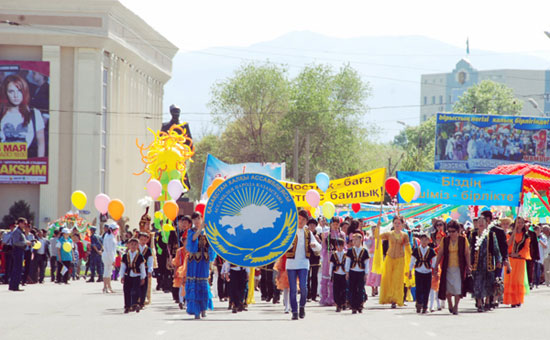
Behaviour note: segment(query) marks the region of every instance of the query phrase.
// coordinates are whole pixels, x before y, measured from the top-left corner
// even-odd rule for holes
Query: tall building
[[[117,1],[97,0],[66,0],[46,1],[24,0],[1,0],[0,5],[0,80],[21,65],[31,65],[29,70],[18,71],[28,81],[34,101],[35,76],[44,77],[49,85],[49,107],[40,110],[43,115],[34,118],[46,121],[47,184],[36,184],[44,181],[5,173],[15,169],[3,164],[0,171],[0,220],[15,200],[24,200],[28,202],[35,213],[35,223],[41,227],[72,209],[70,196],[74,190],[81,190],[87,194],[88,200],[85,210],[90,211],[89,220],[98,214],[93,203],[95,195],[102,193],[123,200],[126,208],[124,215],[130,218],[132,226],[136,226],[142,211],[136,201],[145,195],[146,175],[138,177],[132,174],[143,170],[143,165],[136,144],[136,139],[146,144],[153,139],[147,128],[161,129],[163,88],[171,76],[172,60],[178,48]],[[33,68],[32,64],[45,68],[41,75]]]
[[[439,112],[452,112],[453,105],[468,88],[484,80],[491,80],[506,85],[512,89],[516,98],[524,102],[522,115],[539,116],[550,114],[550,70],[529,70],[507,69],[478,71],[467,59],[461,59],[451,73],[425,74],[421,76],[421,102],[420,123]]]

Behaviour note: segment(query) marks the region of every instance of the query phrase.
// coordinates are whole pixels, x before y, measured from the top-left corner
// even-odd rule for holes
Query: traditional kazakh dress
[[[502,260],[497,241],[494,233],[490,233],[483,237],[483,241],[476,251],[477,234],[473,234],[471,245],[472,249],[471,253],[472,261],[473,292],[471,297],[479,299],[494,295],[495,270],[497,262],[501,262]]]
[[[213,309],[212,295],[208,281],[209,277],[209,263],[215,260],[216,254],[210,246],[204,232],[193,242],[193,235],[197,232],[196,228],[192,228],[188,232],[186,249],[188,253],[187,272],[185,288],[185,297],[187,304],[187,313],[193,315],[197,316],[208,309]]]
[[[410,263],[411,249],[408,234],[404,232],[398,232],[393,231],[380,234],[379,239],[388,241],[389,247],[383,265],[383,270],[381,280],[379,304],[395,304],[400,306],[404,306],[404,294],[405,274],[407,269],[405,263]]]
[[[322,243],[321,258],[321,285],[320,304],[326,306],[330,306],[334,305],[333,291],[333,287],[330,275],[330,259],[332,251],[336,248],[336,240],[339,238],[345,240],[345,235],[342,231],[330,230],[326,238]]]
[[[513,236],[515,241],[508,247],[510,266],[511,264],[512,269],[510,273],[504,272],[504,292],[503,303],[505,304],[516,305],[524,303],[525,288],[524,281],[526,266],[526,260],[530,260],[530,239],[528,233],[515,233],[515,235],[508,235],[508,239]]]

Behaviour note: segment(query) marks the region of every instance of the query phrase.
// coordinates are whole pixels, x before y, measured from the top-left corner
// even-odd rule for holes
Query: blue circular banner
[[[206,207],[204,220],[206,234],[210,244],[218,255],[232,264],[248,267],[258,267],[274,262],[290,248],[296,234],[297,226],[297,209],[292,197],[286,188],[276,180],[268,176],[260,174],[240,174],[226,180],[216,188],[209,199]]]

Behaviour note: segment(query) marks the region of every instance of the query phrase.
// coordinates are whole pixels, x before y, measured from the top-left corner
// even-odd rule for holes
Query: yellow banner
[[[330,185],[326,192],[322,192],[315,183],[306,184],[302,184],[280,181],[291,194],[295,202],[297,207],[305,207],[309,206],[305,199],[305,195],[308,190],[313,189],[317,190],[321,197],[320,206],[325,202],[329,201],[335,204],[349,204],[356,203],[379,202],[383,202],[383,188],[385,180],[386,171],[385,167],[367,172],[352,176],[330,181]]]
[[[27,143],[23,142],[10,142],[8,143],[0,143],[0,159],[5,160],[27,160]]]

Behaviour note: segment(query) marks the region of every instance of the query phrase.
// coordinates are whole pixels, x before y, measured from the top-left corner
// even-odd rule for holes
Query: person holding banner
[[[525,226],[524,221],[522,217],[518,217],[515,222],[512,233],[508,235],[508,244],[509,261],[511,266],[511,270],[506,270],[504,274],[504,289],[503,304],[510,304],[513,308],[520,307],[524,300],[525,290],[524,282],[526,265],[526,260],[530,259],[530,238]]]
[[[31,98],[27,81],[23,77],[13,74],[6,77],[2,83],[1,92],[2,97],[6,99],[7,105],[0,106],[0,143],[26,143],[28,158],[45,157],[46,146],[45,139],[45,124],[40,111],[29,106]]]
[[[381,282],[379,304],[391,304],[391,308],[396,308],[397,305],[404,306],[404,283],[406,270],[405,266],[406,258],[410,259],[411,253],[411,249],[408,234],[402,231],[403,226],[405,222],[402,216],[395,216],[393,219],[393,231],[382,233],[377,238],[388,241],[388,249],[384,261]],[[379,232],[381,221],[379,220],[377,226],[373,229],[376,236]]]

